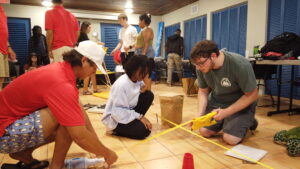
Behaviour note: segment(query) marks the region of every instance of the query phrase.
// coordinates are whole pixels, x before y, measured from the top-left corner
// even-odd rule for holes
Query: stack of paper
[[[258,161],[264,157],[267,153],[267,151],[250,147],[249,146],[239,145],[238,145],[234,147],[233,146],[232,150],[237,152],[241,154],[257,161]],[[225,154],[230,156],[244,160],[251,162],[255,162],[251,160],[237,154],[232,152],[233,151],[226,151]]]

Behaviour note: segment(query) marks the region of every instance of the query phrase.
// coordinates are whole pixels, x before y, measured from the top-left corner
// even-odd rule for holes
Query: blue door
[[[205,16],[201,16],[184,22],[184,44],[185,48],[184,53],[184,59],[189,59],[190,55],[190,53],[195,44],[200,41],[206,39],[206,33],[207,21],[207,17]]]
[[[102,23],[101,24],[101,41],[104,42],[106,47],[108,47],[107,55],[106,55],[104,59],[107,69],[111,71],[114,71],[116,65],[115,64],[113,58],[113,56],[110,56],[111,51],[116,47],[119,42],[119,32],[121,28],[121,26],[120,24]],[[139,25],[133,25],[137,30],[138,34],[141,30],[138,26]]]
[[[216,42],[218,45],[219,49],[225,48],[229,51],[231,52],[238,53],[244,56],[245,54],[246,45],[247,11],[247,4],[243,4],[238,6],[222,10],[223,11],[214,12],[212,16],[212,40]]]
[[[28,49],[28,43],[30,36],[30,19],[24,18],[12,18],[8,17],[8,21],[9,41],[12,48],[16,53],[17,57],[18,62],[19,60],[20,68],[20,74],[24,73],[24,72],[23,68],[27,61]]]
[[[172,36],[176,30],[176,29],[180,29],[180,23],[175,24],[170,26],[165,27],[165,44],[167,41],[168,37]],[[167,59],[167,54],[165,50],[165,59]]]

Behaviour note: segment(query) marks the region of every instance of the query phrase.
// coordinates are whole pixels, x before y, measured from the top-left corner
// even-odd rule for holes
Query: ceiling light
[[[133,8],[132,2],[131,1],[127,1],[125,7],[126,8]]]
[[[126,8],[125,11],[125,13],[129,14],[133,13],[133,9],[131,8]]]
[[[47,0],[43,0],[41,4],[46,7],[51,7],[53,5],[51,1]]]

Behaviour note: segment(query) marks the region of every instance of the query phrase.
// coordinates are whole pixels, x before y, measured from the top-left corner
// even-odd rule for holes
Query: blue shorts
[[[7,127],[6,130],[5,134],[1,137],[0,138],[0,153],[13,153],[22,151],[29,148],[36,147],[44,143],[45,141],[43,131],[43,129],[40,118],[40,113],[41,112],[37,111],[16,121]]]

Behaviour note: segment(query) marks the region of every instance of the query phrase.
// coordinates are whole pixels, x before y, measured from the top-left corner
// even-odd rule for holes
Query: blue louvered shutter
[[[284,32],[292,32],[300,35],[300,0],[269,0],[268,26],[268,30],[267,34],[268,40],[272,39],[276,36]],[[291,66],[282,66],[282,81],[289,81],[291,77]],[[272,95],[277,95],[277,80],[270,80],[266,82],[270,89]],[[281,97],[290,97],[290,84],[282,84],[281,87]],[[300,90],[299,86],[294,88],[293,98],[300,99]],[[295,77],[300,77],[300,67],[295,65]]]
[[[115,64],[113,60],[113,56],[110,56],[111,51],[116,47],[119,42],[119,32],[121,28],[122,27],[118,24],[101,23],[101,38],[102,42],[104,42],[106,47],[108,47],[108,50],[106,55],[104,59],[106,66],[107,69],[111,71],[114,71],[116,65]]]
[[[238,53],[244,56],[246,47],[247,15],[247,4],[243,4],[238,6],[226,9],[221,11],[215,12],[212,15],[212,20],[213,18],[212,25],[212,40],[215,41],[220,49],[225,48],[229,51],[237,53]]]
[[[17,60],[19,61],[20,67],[20,74],[24,73],[24,72],[23,68],[27,61],[28,49],[28,41],[30,37],[30,19],[24,18],[11,18],[9,17],[7,21],[8,22],[9,40],[10,44],[12,48],[15,52],[17,56]]]
[[[190,55],[190,53],[195,44],[200,41],[206,39],[206,32],[207,22],[207,18],[206,16],[202,16],[200,17],[185,21],[184,24],[184,42],[185,48],[184,55],[184,59],[189,59]]]
[[[164,35],[165,40],[165,44],[167,41],[168,37],[172,36],[176,30],[176,29],[180,29],[180,23],[179,23],[165,27],[165,35],[164,33],[165,37]],[[165,50],[165,59],[167,59],[167,54]]]
[[[131,25],[134,26],[136,29],[138,34],[141,30],[141,28],[137,25]]]

